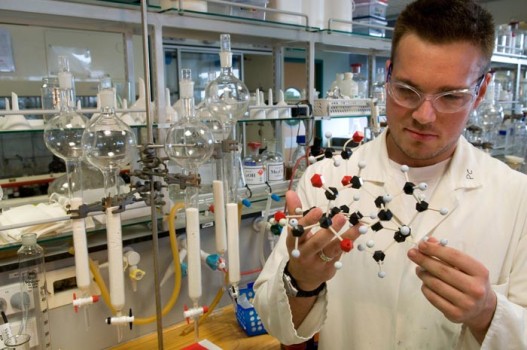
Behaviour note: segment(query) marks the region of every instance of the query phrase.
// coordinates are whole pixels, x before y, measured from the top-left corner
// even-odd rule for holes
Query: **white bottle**
[[[302,13],[302,0],[271,0],[269,6],[271,8],[289,12]],[[268,20],[277,22],[297,25],[301,25],[305,24],[305,20],[302,16],[292,15],[283,13],[269,12],[268,15]]]
[[[334,91],[334,89],[338,87],[341,91],[342,87],[342,82],[344,78],[344,73],[336,73],[336,77],[334,81],[332,83],[330,87],[330,91]]]
[[[207,2],[203,0],[181,0],[182,6],[181,6],[183,10],[187,10],[199,12],[207,12]],[[179,0],[161,0],[160,5],[162,10],[174,9],[178,9],[179,4]]]
[[[325,17],[324,14],[324,0],[304,0],[302,3],[302,12],[309,17],[309,27],[320,28],[318,29],[323,29],[327,27],[327,23],[324,22]]]
[[[332,21],[329,28],[329,20],[334,19],[348,21],[352,21],[352,0],[332,0],[330,1],[325,1],[324,16],[324,22],[328,29],[341,31],[348,32],[352,32],[352,24],[350,23],[336,22]]]
[[[344,78],[341,83],[341,93],[344,98],[349,98],[349,99],[358,97],[358,87],[357,83],[353,80],[353,73],[349,72],[345,72],[347,73],[344,73]]]

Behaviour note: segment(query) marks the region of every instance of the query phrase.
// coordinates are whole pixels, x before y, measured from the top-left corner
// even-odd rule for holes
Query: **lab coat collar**
[[[474,147],[462,136],[461,136],[456,147],[454,154],[444,176],[448,182],[447,186],[450,190],[467,189],[476,188],[481,186],[481,176],[483,176],[483,172],[480,165],[476,161],[479,157],[474,153],[481,152]],[[381,184],[386,183],[387,170],[390,166],[387,150],[386,139],[387,131],[385,130],[378,138],[370,143],[371,151],[365,154],[369,156],[374,155],[379,155],[380,161],[369,161],[366,157],[366,166],[363,171],[363,178]]]

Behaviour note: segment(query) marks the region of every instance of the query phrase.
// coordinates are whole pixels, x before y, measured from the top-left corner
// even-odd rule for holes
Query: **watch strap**
[[[289,262],[287,262],[283,274],[289,277],[289,280],[292,286],[296,291],[296,295],[293,296],[298,297],[309,297],[318,296],[326,287],[326,282],[324,282],[315,289],[310,291],[306,291],[301,289],[298,285],[297,281],[295,279],[291,274],[288,269],[288,266]]]

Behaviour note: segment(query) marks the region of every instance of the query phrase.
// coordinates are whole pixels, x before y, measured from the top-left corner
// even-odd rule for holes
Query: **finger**
[[[419,241],[418,248],[420,252],[429,256],[437,258],[465,273],[472,276],[478,276],[485,270],[484,266],[477,260],[461,251],[457,249],[439,244],[436,239],[430,239],[427,241]]]
[[[455,322],[461,322],[462,313],[459,307],[454,304],[450,300],[446,298],[435,288],[431,288],[429,283],[423,283],[421,290],[426,299],[435,307],[447,317],[450,321]],[[457,300],[461,300],[463,296],[460,292],[460,295]]]
[[[314,248],[319,250],[328,244],[331,240],[336,239],[338,233],[347,222],[346,218],[341,214],[337,214],[331,218],[327,216],[321,217],[317,225],[320,228],[316,231],[315,236],[319,236],[321,238],[312,244],[317,246]]]
[[[288,212],[289,215],[294,215],[296,214],[295,210],[298,208],[302,209],[302,204],[300,199],[297,193],[291,190],[290,190],[286,192],[285,197],[286,201],[286,205]]]
[[[409,250],[407,254],[411,261],[417,264],[422,269],[433,275],[443,281],[461,290],[463,289],[463,285],[465,281],[466,274],[455,267],[443,261],[436,257],[425,254],[419,249],[414,248]]]

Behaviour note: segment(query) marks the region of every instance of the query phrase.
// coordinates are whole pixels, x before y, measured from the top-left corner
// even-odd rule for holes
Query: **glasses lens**
[[[389,91],[393,99],[400,105],[407,108],[414,108],[418,107],[421,101],[421,98],[419,94],[408,86],[404,84],[398,83],[389,83]]]
[[[427,98],[431,101],[434,108],[441,113],[453,113],[461,110],[469,105],[473,101],[475,96],[467,90],[462,90],[460,91],[452,91],[434,95],[435,97],[431,99]],[[415,90],[406,84],[397,82],[390,82],[388,91],[389,93],[396,103],[403,107],[411,109],[418,108],[426,97],[421,95]]]
[[[434,105],[436,109],[440,112],[452,113],[460,110],[464,108],[473,101],[474,95],[468,92],[451,92],[440,95],[434,101]]]

